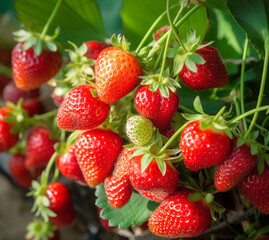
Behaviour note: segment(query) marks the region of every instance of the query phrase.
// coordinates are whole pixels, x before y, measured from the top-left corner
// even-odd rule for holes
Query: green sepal
[[[202,106],[201,101],[199,96],[196,96],[196,97],[193,103],[194,109],[199,113],[204,115],[205,114]]]
[[[259,175],[261,175],[264,170],[265,166],[265,163],[264,158],[260,157],[259,157],[257,165],[257,170]]]
[[[166,172],[166,165],[164,160],[159,158],[156,158],[156,161],[160,171],[161,171],[162,175],[164,176]]]
[[[113,34],[110,40],[112,46],[116,47],[123,50],[124,51],[129,51],[130,49],[130,42],[128,42],[126,38],[124,38],[126,37],[120,34],[117,37],[116,34]]]
[[[141,162],[141,173],[143,173],[147,168],[151,162],[153,160],[154,156],[150,154],[146,154],[142,157]]]
[[[190,193],[188,197],[188,201],[192,202],[196,202],[201,200],[203,197],[203,195],[199,192],[192,192],[194,193]]]
[[[214,200],[214,195],[210,193],[207,193],[205,197],[205,201],[209,204],[211,204]]]
[[[28,239],[32,238],[35,240],[47,240],[53,237],[53,230],[54,232],[57,228],[56,226],[51,223],[42,221],[40,220],[34,220],[34,221],[27,225],[26,229],[27,229],[26,239]]]

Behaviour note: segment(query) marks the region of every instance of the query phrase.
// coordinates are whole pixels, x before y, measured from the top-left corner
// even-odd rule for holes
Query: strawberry
[[[37,56],[32,48],[25,51],[22,50],[23,42],[19,42],[15,47],[12,52],[12,64],[13,76],[17,87],[23,90],[27,90],[34,89],[38,87],[49,80],[56,75],[61,67],[62,63],[62,58],[59,52],[55,52],[44,50],[41,55]]]
[[[229,152],[231,147],[231,141],[230,139],[223,130],[216,129],[213,125],[210,126],[203,131],[200,127],[201,121],[197,120],[189,123],[183,130],[181,134],[180,145],[181,153],[184,159],[185,164],[191,171],[195,171],[203,168],[212,166],[218,163],[223,161]]]
[[[196,202],[192,202],[188,201],[188,197],[190,193],[195,191],[188,189],[184,188],[180,188],[162,202],[160,206],[153,212],[149,219],[148,224],[150,230],[153,234],[164,237],[195,237],[201,235],[209,226],[212,219],[211,217],[209,205],[202,200]]]
[[[255,170],[250,174],[246,177],[237,185],[240,192],[245,197],[262,212],[266,214],[269,214],[269,168],[267,165],[261,175],[259,175],[257,169]]]
[[[32,117],[37,114],[38,115],[44,113],[45,111],[43,104],[37,99],[33,98],[34,99],[29,99],[24,102],[23,101],[22,108],[27,111],[29,116]]]
[[[76,214],[71,196],[66,186],[58,182],[55,182],[47,186],[46,191],[46,196],[50,202],[49,209],[53,211],[57,216],[55,217],[51,217],[49,218],[50,222],[54,224],[58,227],[61,227],[66,226],[72,223],[76,216]]]
[[[123,148],[119,157],[116,163],[115,169],[112,175],[106,179],[105,184],[105,189],[108,200],[111,206],[115,208],[120,208],[124,206],[129,200],[132,194],[132,185],[129,178],[130,158],[130,157],[135,151],[135,149],[129,149]]]
[[[90,58],[96,60],[99,55],[103,49],[107,48],[108,46],[109,48],[109,45],[103,42],[95,41],[89,41],[85,43],[88,49],[87,50],[86,54],[84,56],[88,58]]]
[[[143,146],[147,145],[150,141],[153,135],[154,129],[151,121],[147,119],[142,116],[136,115],[138,116],[133,116],[128,119],[125,128],[127,136],[135,145],[139,146]]]
[[[47,127],[43,126],[36,126],[31,129],[29,134],[27,138],[26,147],[26,161],[25,163],[27,168],[33,168],[45,166],[47,164],[55,150],[54,149],[54,144],[58,142],[57,140],[50,139],[50,136],[51,132]]]
[[[249,147],[245,144],[240,147],[236,147],[235,143],[232,150],[223,162],[218,163],[217,166],[214,181],[215,187],[221,192],[229,190],[235,186],[246,176],[254,169],[256,165],[258,160],[257,155],[252,156]]]
[[[168,197],[172,193],[177,189],[179,182],[178,172],[171,166],[166,162],[165,163],[166,167],[166,171],[164,175],[162,175],[157,163],[156,159],[153,159],[143,173],[141,171],[141,160],[144,155],[142,155],[131,158],[130,167],[130,171],[129,173],[131,182],[134,188],[142,195],[152,200],[157,201],[161,201]]]
[[[76,143],[75,155],[76,155],[78,162],[86,180],[89,186],[94,187],[103,182],[110,173],[113,168],[119,154],[121,150],[123,142],[119,135],[114,132],[110,130],[98,129],[93,129],[83,133],[77,138]]]
[[[11,174],[16,183],[20,186],[24,188],[28,188],[31,186],[32,180],[36,180],[40,175],[44,169],[45,168],[41,168],[33,169],[31,171],[25,167],[25,162],[26,158],[24,155],[20,154],[15,154],[13,155],[12,155],[8,162],[8,166]]]
[[[256,240],[269,240],[269,235],[265,235],[263,236],[259,236],[261,237],[256,238]]]
[[[75,155],[75,143],[68,148],[66,152],[57,158],[57,165],[59,169],[60,172],[66,177],[74,181],[77,181],[83,184],[87,184],[87,183],[79,166],[77,159]]]
[[[174,135],[175,131],[171,124],[169,124],[167,128],[163,130],[160,131],[160,134],[168,138],[170,138]]]
[[[170,27],[166,25],[167,26],[164,26],[157,30],[154,35],[155,40],[158,41],[165,33],[169,31]]]
[[[97,91],[100,98],[105,104],[110,104],[118,100],[123,97],[134,89],[140,82],[139,76],[143,74],[142,68],[140,66],[136,57],[118,48],[114,47],[110,47],[104,49],[99,55],[96,62],[95,67],[96,81]]]
[[[10,112],[12,111],[10,108],[6,107],[2,108],[0,108],[0,152],[4,152],[7,151],[17,143],[18,139],[19,139],[18,134],[13,134],[12,135],[11,130],[14,125],[7,122],[4,121],[4,118],[9,116],[10,115],[6,112]]]
[[[154,92],[150,91],[148,85],[144,85],[139,87],[136,92],[134,99],[137,110],[141,115],[151,120],[154,126],[162,130],[166,129],[169,125],[170,122],[177,110],[179,105],[179,98],[178,94],[173,92],[169,88],[169,97],[165,97],[161,95],[160,91],[158,90]]]
[[[15,104],[19,101],[20,97],[21,98],[25,99],[23,100],[35,98],[39,97],[39,89],[35,89],[27,91],[22,90],[17,87],[14,81],[11,81],[3,90],[3,101],[5,102],[9,101]]]
[[[195,51],[195,53],[199,55],[204,59],[205,63],[203,64],[196,64],[197,72],[190,71],[185,63],[179,74],[179,78],[189,87],[195,90],[201,90],[213,88],[218,88],[226,86],[228,83],[228,73],[222,60],[217,50],[211,46],[206,46],[202,48]]]
[[[0,72],[0,98],[2,95],[2,93],[4,89],[12,80],[12,79],[4,74],[1,74]]]
[[[103,123],[106,119],[108,115],[109,111],[109,105],[105,104],[106,103],[101,102],[99,98],[92,95],[92,91],[94,90],[94,87],[90,85],[80,85],[69,92],[66,96],[64,100],[59,109],[57,116],[57,123],[59,128],[66,130],[85,130],[94,128],[98,126]]]

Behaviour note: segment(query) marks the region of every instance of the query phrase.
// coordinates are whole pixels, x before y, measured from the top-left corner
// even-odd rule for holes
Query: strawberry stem
[[[263,95],[264,92],[267,75],[268,66],[269,60],[269,37],[268,35],[265,41],[265,58],[263,68],[262,78],[260,88],[259,94],[257,102],[256,109],[259,109],[260,105],[261,106]],[[251,132],[258,117],[259,111],[256,111],[253,116],[252,121],[250,124],[249,128],[247,131],[245,136],[247,137],[250,133]]]
[[[167,0],[166,5],[167,16],[171,29],[172,29],[175,36],[177,40],[180,44],[181,46],[184,50],[184,52],[188,52],[183,43],[181,39],[178,34],[178,32],[174,25],[174,23],[175,21],[176,22],[177,17],[179,17],[179,16],[183,10],[184,9],[184,5],[182,4],[181,3],[181,7],[178,13],[176,18],[175,19],[174,21],[173,23],[171,19],[169,4],[170,6],[170,0]]]
[[[176,24],[175,22],[175,27],[177,27],[177,28],[181,26],[189,17],[201,7],[201,5],[195,5],[192,9],[185,14]],[[157,42],[158,44],[162,44],[166,39],[168,36],[168,35],[172,29],[168,30]]]
[[[138,53],[141,49],[145,43],[149,36],[151,36],[152,33],[155,28],[166,14],[166,11],[164,11],[155,21],[149,29],[146,34],[143,38],[135,51],[135,53]],[[178,4],[176,4],[172,6],[169,8],[172,9],[178,6]]]
[[[178,136],[183,130],[187,125],[190,122],[188,122],[186,123],[179,128],[173,135],[166,143],[159,151],[156,155],[158,156],[162,155],[169,146]]]
[[[54,9],[49,18],[41,33],[40,38],[42,40],[44,40],[46,34],[57,12],[62,1],[63,0],[58,0],[54,8]]]
[[[269,110],[269,105],[266,105],[264,106],[250,110],[251,111],[246,112],[243,114],[241,114],[241,115],[230,120],[229,123],[231,124],[235,123],[244,118],[252,114],[256,114],[254,113],[267,110]]]
[[[58,110],[54,110],[40,115],[36,115],[32,118],[36,121],[38,121],[46,119],[51,117],[55,117],[55,114],[56,116]]]
[[[44,183],[44,186],[47,186],[50,172],[53,165],[58,155],[58,153],[54,152],[48,163],[44,172],[44,178],[41,178],[45,180],[44,181],[42,184],[43,185]]]
[[[248,46],[248,41],[249,43],[247,36],[245,40],[243,55],[242,60],[241,70],[240,87],[240,94],[241,110],[242,115],[245,111],[244,98],[244,79],[245,69],[246,61]],[[245,118],[243,118],[243,125],[245,130],[247,130],[247,123]]]

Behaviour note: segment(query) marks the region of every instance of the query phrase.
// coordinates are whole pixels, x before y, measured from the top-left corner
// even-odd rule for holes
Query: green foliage
[[[166,0],[157,0],[159,1],[151,0],[146,1],[142,0],[135,0],[137,1],[129,0],[123,0],[123,9],[121,10],[121,14],[123,22],[123,25],[127,39],[132,39],[132,48],[138,45],[141,40],[156,18],[157,19],[166,9]],[[206,8],[202,7],[192,15],[179,29],[180,35],[185,39],[190,29],[190,28],[194,29],[201,38],[204,39],[208,29],[207,13]],[[156,30],[161,27],[165,25],[169,25],[166,15],[157,26]],[[175,13],[178,11],[178,7],[171,11],[172,18],[175,17]],[[171,6],[179,1],[171,1]],[[184,11],[183,14],[188,11]]]
[[[67,41],[71,40],[77,44],[80,44],[85,41],[94,40],[103,40],[107,37],[99,9],[95,0],[63,0],[59,9],[51,25],[49,32],[52,34],[56,27],[60,27],[60,35],[56,40],[63,44],[67,44]],[[19,0],[13,4],[18,14],[18,20],[29,28],[36,31],[41,31],[46,23],[56,3],[56,0],[37,1],[35,0]]]
[[[123,207],[119,209],[113,208],[109,203],[105,192],[104,185],[100,184],[96,190],[96,197],[97,195],[96,205],[104,210],[101,213],[101,217],[105,219],[109,220],[109,226],[117,226],[120,228],[126,228],[130,226],[137,226],[147,221],[150,216],[155,209],[159,206],[159,203],[148,200],[138,193],[134,192],[133,193],[128,203]]]
[[[269,33],[268,30],[269,6],[269,2],[265,0],[259,0],[261,1],[253,0],[239,0],[235,1],[231,0],[227,0],[227,4],[232,14],[238,23],[247,34],[252,44],[259,54],[259,55],[264,56],[264,42],[267,37]]]

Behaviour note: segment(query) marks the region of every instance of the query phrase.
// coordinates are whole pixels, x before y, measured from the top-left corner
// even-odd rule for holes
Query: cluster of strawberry
[[[12,53],[12,66],[15,83],[8,84],[2,96],[15,104],[8,103],[6,108],[0,108],[0,151],[9,151],[21,139],[27,136],[19,145],[26,151],[22,155],[17,148],[9,163],[12,175],[17,183],[23,187],[28,187],[32,184],[32,191],[28,194],[36,199],[33,210],[43,217],[44,222],[36,221],[29,225],[27,239],[50,237],[49,239],[58,239],[56,229],[70,224],[77,217],[69,190],[63,184],[56,182],[58,169],[65,176],[72,180],[91,187],[104,183],[108,201],[113,208],[121,208],[128,202],[134,189],[147,198],[161,203],[148,219],[148,228],[156,235],[167,237],[196,237],[205,232],[215,217],[214,212],[220,213],[224,210],[214,199],[213,193],[227,191],[237,186],[243,195],[265,214],[269,214],[269,169],[266,165],[260,175],[255,168],[258,160],[257,153],[259,145],[252,139],[251,143],[246,139],[242,139],[233,131],[236,127],[222,115],[224,108],[215,116],[206,115],[197,97],[193,106],[199,114],[179,114],[178,78],[193,90],[199,90],[224,87],[228,82],[228,74],[217,50],[207,43],[200,44],[200,40],[191,35],[185,44],[180,43],[179,39],[169,39],[172,32],[167,26],[156,32],[153,42],[136,53],[129,52],[129,45],[124,37],[112,38],[112,46],[95,41],[87,42],[79,48],[73,44],[74,51],[68,50],[71,62],[67,66],[64,80],[53,80],[58,83],[52,94],[59,106],[56,118],[58,130],[50,126],[52,121],[43,121],[50,117],[49,113],[41,114],[41,105],[37,102],[38,91],[34,90],[54,77],[60,70],[62,63],[62,57],[53,44],[45,42],[47,48],[37,54],[31,40],[18,43]],[[203,181],[201,172],[216,165],[214,177],[214,188]],[[159,68],[164,45],[161,41],[166,37],[167,55]],[[55,160],[57,164],[53,180],[49,183],[50,170]],[[73,131],[66,140],[64,131]],[[172,119],[176,119],[177,127],[172,126]],[[38,178],[42,172],[40,182],[32,181]],[[122,145],[130,140],[131,144]],[[51,116],[56,115],[55,110]]]

